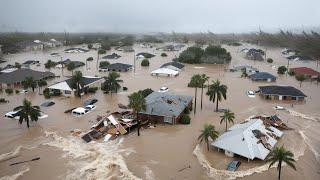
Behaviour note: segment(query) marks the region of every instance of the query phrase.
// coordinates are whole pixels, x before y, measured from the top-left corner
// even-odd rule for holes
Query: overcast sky
[[[131,33],[148,32],[203,32],[210,31],[215,33],[246,32],[258,31],[259,27],[264,30],[269,31],[278,31],[280,28],[285,29],[306,29],[315,27],[319,28],[320,22],[320,0],[0,0],[0,31],[17,31],[40,32],[61,32],[65,30],[69,32],[127,32]]]

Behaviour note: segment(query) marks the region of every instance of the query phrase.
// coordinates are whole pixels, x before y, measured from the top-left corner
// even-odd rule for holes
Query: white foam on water
[[[145,173],[145,179],[148,180],[155,180],[156,179],[154,173],[153,172],[149,167],[145,166],[144,167],[145,171],[144,175]]]
[[[249,176],[256,173],[261,173],[267,171],[269,168],[269,163],[264,164],[264,165],[252,168],[246,170],[231,172],[233,171],[221,170],[217,169],[211,166],[210,162],[206,159],[205,155],[203,154],[199,144],[195,147],[193,153],[197,158],[201,166],[207,170],[207,175],[211,178],[215,179],[216,180],[230,180],[242,177]],[[304,145],[299,144],[299,148],[297,147],[285,147],[288,149],[293,153],[295,157],[294,158],[296,161],[300,157],[304,155],[304,152],[306,148],[306,143],[301,143]],[[271,167],[272,168],[276,167],[275,166],[275,165]]]
[[[300,117],[304,119],[311,120],[316,122],[320,122],[320,118],[316,117],[315,117],[301,113],[295,111],[290,109],[286,109],[289,114],[293,116]]]
[[[22,176],[24,176],[22,175],[30,170],[30,168],[28,167],[23,170],[17,173],[10,176],[11,175],[5,176],[0,178],[0,180],[15,180]]]
[[[73,169],[69,171],[65,178],[66,179],[94,179],[98,180],[107,179],[111,179],[115,177],[122,179],[141,179],[135,176],[130,172],[121,153],[134,152],[133,150],[127,149],[120,149],[120,146],[123,140],[99,143],[98,142],[92,143],[84,143],[80,138],[76,137],[70,137],[66,138],[58,135],[54,132],[45,132],[46,136],[51,141],[43,144],[46,145],[58,148],[65,152],[65,157],[71,157],[70,163]]]
[[[308,146],[309,148],[313,153],[314,154],[317,161],[320,162],[320,156],[319,152],[316,151],[314,147],[313,147],[311,142],[309,138],[305,135],[304,131],[300,130],[299,133],[302,137],[304,141]]]
[[[16,157],[19,156],[22,149],[28,149],[30,150],[36,147],[30,147],[22,146],[20,145],[10,152],[6,153],[0,155],[0,162],[8,160]]]
[[[194,69],[202,69],[206,67],[203,67],[195,66]]]

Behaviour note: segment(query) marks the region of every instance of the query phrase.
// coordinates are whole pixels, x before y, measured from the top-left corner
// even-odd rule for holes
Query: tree
[[[72,83],[71,85],[73,89],[76,89],[77,95],[79,98],[81,95],[81,94],[80,90],[82,82],[82,78],[83,76],[81,71],[75,71],[74,75],[71,78],[71,83]]]
[[[161,57],[167,57],[167,54],[165,53],[161,53]]]
[[[316,79],[317,83],[317,85],[318,85],[320,81],[320,77],[319,75]]]
[[[109,61],[108,61],[101,61],[99,64],[100,69],[101,67],[105,67],[111,64],[110,63]]]
[[[33,121],[37,121],[39,116],[40,116],[40,107],[38,106],[32,106],[32,103],[29,101],[25,99],[24,100],[22,105],[15,108],[14,107],[14,111],[19,111],[19,123],[22,124],[23,120],[26,121],[28,129],[30,127],[29,122],[30,118],[32,122]]]
[[[228,109],[227,109],[221,117],[220,115],[221,120],[220,123],[221,125],[224,121],[226,125],[226,130],[224,131],[227,131],[227,123],[234,123],[234,121],[233,121],[235,118],[235,114]]]
[[[102,49],[99,49],[98,52],[98,54],[106,54],[106,50]]]
[[[248,77],[248,75],[246,71],[246,69],[242,69],[241,79],[243,76],[244,78]]]
[[[195,74],[197,75],[193,75],[188,85],[188,87],[192,87],[195,88],[195,100],[194,111],[194,115],[196,112],[197,96],[197,88],[201,87],[201,75],[199,74]]]
[[[46,81],[42,79],[38,81],[39,93],[40,95],[41,89],[43,86],[47,86],[47,81]]]
[[[149,66],[149,64],[150,64],[148,59],[143,59],[141,62],[141,66]]]
[[[302,82],[306,80],[306,76],[302,74],[298,75],[295,76],[296,80],[300,82],[300,89],[302,85]]]
[[[206,142],[207,148],[209,152],[209,136],[212,140],[216,140],[214,139],[218,138],[219,134],[215,129],[215,126],[210,124],[204,124],[204,128],[201,132],[201,133],[198,138],[198,142],[199,140],[201,144],[204,140]]]
[[[267,157],[266,160],[268,162],[270,162],[269,168],[273,165],[278,162],[277,168],[278,172],[278,179],[280,180],[281,174],[282,164],[283,162],[287,164],[287,165],[295,170],[296,170],[296,168],[294,164],[295,162],[294,158],[293,160],[294,155],[293,153],[285,149],[284,146],[280,146],[282,147],[277,147],[273,150],[271,152]]]
[[[273,63],[273,59],[272,58],[268,58],[267,61],[269,63]]]
[[[140,131],[141,121],[138,117],[138,113],[141,111],[146,110],[146,103],[145,99],[141,93],[137,92],[136,92],[132,94],[128,97],[129,99],[129,103],[128,107],[132,109],[133,109],[136,114],[136,118],[138,122],[138,136],[140,136]]]
[[[208,92],[207,93],[208,97],[209,96],[210,101],[215,102],[216,100],[216,111],[218,111],[218,102],[222,100],[222,98],[226,99],[227,87],[226,85],[221,84],[219,80],[215,80],[217,81],[213,81],[212,80],[213,84],[211,84]]]
[[[92,49],[93,47],[93,45],[92,44],[88,44],[88,49]]]
[[[67,64],[67,70],[71,71],[73,76],[73,71],[76,67],[74,62],[71,61],[71,62]]]
[[[105,81],[102,85],[101,89],[105,91],[110,91],[110,92],[112,96],[112,92],[116,92],[117,94],[118,89],[122,86],[119,83],[124,81],[117,78],[120,78],[120,74],[116,72],[110,72],[108,76],[106,78],[105,76]]]
[[[17,62],[15,62],[14,68],[15,66],[18,70],[19,69],[21,68],[21,64]]]
[[[50,70],[48,71],[52,70],[50,69],[56,66],[57,64],[57,63],[49,59],[44,65],[46,69]]]
[[[284,66],[281,66],[279,67],[277,72],[279,73],[277,74],[284,74],[287,70],[288,69]]]
[[[89,57],[88,56],[87,61],[93,61],[94,60],[93,57]]]
[[[24,81],[23,80],[22,84],[24,88],[25,89],[32,88],[33,93],[34,91],[37,86],[37,82],[32,78],[34,77],[26,77]]]
[[[205,84],[205,83],[209,81],[209,77],[205,74],[203,74],[202,73],[200,82],[201,90],[201,109],[202,111],[203,103],[203,91]]]

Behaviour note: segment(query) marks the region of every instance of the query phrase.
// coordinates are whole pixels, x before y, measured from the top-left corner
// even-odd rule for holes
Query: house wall
[[[303,97],[285,96],[271,95],[267,95],[261,94],[261,95],[264,99],[273,100],[288,101],[304,101],[305,98]]]

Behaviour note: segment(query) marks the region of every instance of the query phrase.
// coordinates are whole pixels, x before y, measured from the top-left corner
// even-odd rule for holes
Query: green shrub
[[[99,51],[98,49],[98,54],[106,54],[106,50],[102,49],[100,49]]]
[[[273,59],[272,58],[268,58],[267,61],[269,63],[273,63]]]
[[[278,74],[284,74],[287,70],[288,69],[284,66],[280,66],[278,69]]]
[[[88,56],[87,61],[93,61],[94,60],[93,57],[89,57]]]
[[[5,89],[5,92],[9,95],[11,95],[13,93],[13,89],[12,88],[9,88]]]
[[[50,92],[51,91],[47,88],[46,88],[43,90],[43,94],[46,99],[50,98],[51,97]]]
[[[93,47],[93,45],[92,44],[88,44],[88,49],[92,49]]]
[[[165,53],[161,53],[161,57],[167,57],[167,54]]]
[[[0,103],[5,103],[10,102],[8,101],[4,98],[0,98]]]
[[[141,66],[149,66],[149,64],[150,64],[148,59],[144,59],[143,61],[142,59]]]
[[[287,73],[291,76],[294,76],[295,74],[295,72],[294,71],[290,71]]]
[[[123,91],[127,91],[129,89],[127,87],[123,87]]]
[[[146,97],[154,91],[150,88],[146,88],[148,89],[140,90],[139,89],[138,93],[142,93],[143,97]]]
[[[182,116],[180,123],[181,121],[181,124],[190,124],[190,119],[189,115],[185,114]]]
[[[96,92],[98,89],[98,87],[91,87],[88,89],[88,93],[96,93]]]
[[[102,61],[99,63],[99,67],[104,67],[110,65],[110,62],[106,61]]]
[[[19,90],[15,90],[15,93],[18,94],[21,92]]]

